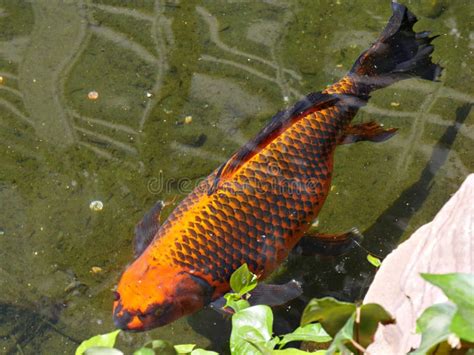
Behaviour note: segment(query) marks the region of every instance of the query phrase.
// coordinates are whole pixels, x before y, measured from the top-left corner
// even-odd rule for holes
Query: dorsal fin
[[[165,201],[159,200],[152,208],[151,210],[146,213],[141,221],[136,225],[135,229],[134,250],[134,257],[138,258],[148,246],[150,244],[157,232],[160,227],[160,215],[162,210],[165,205]]]
[[[219,186],[220,182],[228,178],[240,168],[243,164],[254,156],[296,121],[310,113],[334,105],[339,99],[336,95],[324,94],[320,92],[316,92],[308,95],[293,106],[274,115],[268,124],[251,140],[231,156],[231,158],[219,168],[214,181],[208,192],[209,195],[216,191]]]

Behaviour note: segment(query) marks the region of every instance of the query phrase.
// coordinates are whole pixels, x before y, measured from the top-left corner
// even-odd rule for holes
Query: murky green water
[[[112,331],[111,308],[113,288],[126,264],[131,261],[131,242],[134,225],[157,199],[183,198],[178,178],[193,182],[206,175],[262,127],[271,114],[306,93],[322,89],[342,76],[361,52],[374,40],[390,15],[389,1],[368,0],[362,1],[273,0],[263,1],[112,1],[23,1],[3,0],[0,9],[0,353],[72,353],[78,342],[92,335]],[[473,70],[474,30],[471,24],[474,7],[470,1],[404,1],[421,20],[416,29],[430,29],[441,36],[435,42],[434,58],[446,68],[439,84],[410,79],[376,93],[356,120],[376,120],[400,128],[398,136],[382,144],[358,143],[337,149],[334,188],[320,217],[321,230],[337,232],[356,226],[365,234],[364,246],[383,256],[421,225],[428,222],[474,168],[474,115],[468,111],[474,100]],[[365,260],[366,252],[358,250],[341,258],[329,259],[292,256],[277,276],[280,281],[294,277],[304,280],[305,296],[281,312],[278,329],[292,326],[298,319],[298,308],[312,296],[330,295],[353,300],[361,298],[373,275],[373,269]],[[122,349],[137,347],[146,339],[160,338],[181,343],[194,342],[222,352],[230,323],[214,312],[205,310],[189,318],[143,334],[125,334],[119,339]],[[97,200],[103,203],[102,211],[91,210],[90,202]],[[167,181],[167,189],[160,189],[159,181]]]

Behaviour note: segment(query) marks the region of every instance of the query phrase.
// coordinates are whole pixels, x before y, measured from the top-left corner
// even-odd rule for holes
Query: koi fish
[[[417,77],[435,81],[442,69],[431,61],[433,49],[429,32],[413,32],[413,26],[417,19],[404,5],[392,3],[393,14],[377,41],[361,54],[347,75],[321,92],[311,93],[291,107],[277,113],[259,133],[198,185],[175,209],[161,226],[159,216],[164,204],[160,200],[136,227],[135,259],[122,275],[115,294],[113,315],[116,326],[121,329],[141,331],[168,324],[181,317],[195,312],[212,302],[218,300],[230,289],[229,281],[231,273],[244,263],[261,279],[265,279],[281,264],[299,241],[313,240],[330,250],[333,246],[350,245],[353,234],[325,235],[309,231],[330,190],[334,152],[338,145],[361,141],[382,142],[393,136],[397,128],[386,128],[375,122],[350,124],[359,108],[367,103],[371,92],[406,78]],[[278,298],[279,293],[288,298],[288,288],[292,285],[269,285],[272,296]]]

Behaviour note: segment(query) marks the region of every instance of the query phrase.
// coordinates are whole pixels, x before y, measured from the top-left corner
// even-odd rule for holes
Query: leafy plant
[[[248,268],[247,264],[243,264],[232,274],[230,280],[230,284],[231,288],[238,297],[242,297],[247,294],[254,289],[257,285],[257,276],[251,272]]]
[[[270,354],[279,339],[272,337],[273,318],[273,314],[270,307],[263,305],[258,305],[237,311],[232,318],[232,331],[230,339],[230,349],[232,354]]]
[[[247,264],[242,264],[231,276],[230,281],[230,285],[233,292],[227,293],[224,297],[226,300],[225,308],[228,307],[232,308],[236,312],[242,310],[250,306],[246,298],[251,290],[252,291],[257,285],[257,279],[256,275],[250,272],[248,268]]]
[[[426,309],[417,321],[417,332],[422,334],[422,340],[419,348],[415,351],[411,352],[411,354],[426,354],[431,349],[437,345],[447,340],[450,334],[449,328],[450,326],[451,320],[456,310],[455,306],[448,303],[436,304]]]
[[[282,347],[288,343],[294,341],[309,341],[325,343],[330,341],[332,339],[322,327],[321,324],[316,323],[312,323],[302,326],[298,327],[296,330],[291,333],[284,335],[279,342],[279,346]]]
[[[379,323],[386,324],[394,322],[390,314],[379,305],[375,304],[366,304],[361,306],[357,306],[352,303],[343,302],[327,297],[328,298],[316,299],[311,300],[304,310],[301,323],[304,325],[313,322],[319,322],[322,326],[334,339],[328,350],[328,354],[333,354],[337,350],[343,352],[359,350],[364,352],[366,347],[373,341],[373,337]]]
[[[87,340],[83,341],[80,345],[76,350],[75,355],[82,355],[88,351],[87,355],[88,355],[96,351],[95,353],[98,354],[101,348],[113,348],[115,342],[120,330],[116,330],[109,333],[97,335]],[[94,350],[94,348],[98,348],[98,350]]]
[[[134,351],[133,355],[156,355],[154,354],[167,355],[219,355],[215,352],[197,348],[195,344],[191,344],[173,345],[167,341],[159,340],[155,340],[148,342],[142,347]],[[113,347],[120,330],[115,330],[115,331],[105,334],[95,336],[82,342],[76,350],[75,355],[123,355],[123,352]]]
[[[436,304],[426,309],[417,321],[417,332],[421,334],[422,340],[419,348],[409,354],[417,355],[429,353],[434,347],[443,344],[450,343],[448,349],[454,347],[462,347],[461,340],[472,343],[474,342],[474,275],[462,273],[453,273],[449,274],[421,274],[423,278],[443,291],[451,302]]]
[[[226,303],[225,308],[230,308],[235,312],[232,317],[232,331],[230,339],[230,350],[232,355],[300,355],[309,354],[322,355],[364,353],[373,340],[374,335],[379,324],[389,324],[395,321],[383,307],[377,304],[357,305],[328,297],[310,300],[302,315],[301,326],[290,333],[278,336],[273,334],[273,314],[271,308],[265,305],[250,306],[248,300],[257,285],[257,278],[244,264],[232,274],[230,284],[233,292],[225,295]],[[443,290],[450,302],[436,304],[426,309],[417,321],[417,330],[423,337],[419,348],[409,354],[415,355],[432,354],[434,348],[447,352],[454,347],[470,347],[474,341],[474,304],[473,299],[474,275],[462,274],[447,274],[443,275],[421,274],[424,279]],[[132,354],[137,355],[152,355],[156,354],[173,355],[216,355],[216,352],[196,348],[195,344],[174,345],[162,340],[154,340],[147,343]],[[112,355],[123,354],[120,350],[112,348],[120,331],[116,330],[110,333],[95,336],[83,342],[76,350],[76,355]],[[332,341],[327,349],[313,352],[308,352],[294,348],[281,349],[294,341],[325,343]]]
[[[230,346],[231,354],[247,354],[251,355],[270,354],[292,354],[286,350],[275,350],[276,347],[280,348],[293,341],[303,341],[326,342],[332,339],[318,324],[312,324],[297,328],[294,332],[287,334],[282,337],[272,336],[273,332],[273,314],[271,308],[264,305],[250,306],[247,300],[250,296],[250,292],[257,286],[257,277],[248,268],[246,264],[237,269],[231,277],[230,283],[233,293],[228,293],[225,297],[227,301],[225,307],[231,307],[235,312],[232,318],[232,331],[230,339]]]
[[[153,355],[157,354],[170,355],[188,355],[186,354],[195,355],[219,355],[215,352],[197,348],[195,344],[190,344],[172,345],[171,343],[161,340],[154,340],[147,343],[141,348],[135,351],[132,355]]]
[[[369,345],[373,342],[373,338],[379,324],[388,324],[396,322],[383,307],[377,304],[366,304],[359,306],[352,303],[342,302],[332,298],[312,299],[303,312],[301,326],[293,332],[280,337],[272,335],[272,328],[273,316],[270,308],[266,306],[258,306],[250,307],[243,303],[234,308],[236,312],[233,317],[231,342],[231,353],[236,355],[245,354],[302,354],[308,353],[298,349],[280,349],[292,341],[328,342],[332,338],[332,342],[327,350],[319,350],[316,354],[337,354],[364,353]],[[473,336],[469,331],[473,329],[474,315],[474,306],[472,292],[474,288],[474,276],[462,274],[452,274],[448,275],[422,275],[428,280],[444,289],[450,289],[445,293],[459,308],[449,303],[432,306],[425,311],[418,321],[418,328],[422,335],[422,343],[415,354],[427,354],[432,347],[448,340],[456,342],[458,337],[467,341]],[[244,293],[251,291],[256,285],[254,276],[246,275],[248,268],[242,267],[239,271],[239,280],[252,280],[252,286],[247,289],[243,285],[249,285],[249,281],[241,282],[237,284],[240,289],[234,289],[232,301],[236,302],[245,301],[249,297]],[[448,350],[453,347],[449,345],[446,349]]]

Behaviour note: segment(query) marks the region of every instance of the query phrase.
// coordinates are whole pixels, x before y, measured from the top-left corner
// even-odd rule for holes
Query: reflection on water
[[[373,0],[356,1],[164,1],[0,1],[0,165],[0,353],[71,353],[77,342],[94,334],[111,331],[111,292],[121,271],[131,259],[132,228],[156,199],[180,197],[175,183],[166,191],[149,191],[149,182],[160,175],[173,182],[181,178],[195,180],[209,173],[257,131],[273,113],[308,92],[318,90],[341,77],[382,28],[391,12],[387,3]],[[442,36],[436,40],[434,57],[446,68],[440,84],[411,80],[377,92],[356,120],[376,120],[401,129],[396,137],[382,144],[359,143],[337,149],[334,188],[320,217],[321,230],[336,232],[356,226],[365,233],[365,247],[384,255],[405,237],[430,219],[474,168],[474,118],[469,109],[474,101],[472,82],[474,36],[466,15],[472,5],[467,1],[454,2],[440,0],[410,6],[421,19],[417,28],[429,28]],[[298,309],[312,296],[332,295],[345,299],[360,299],[374,272],[360,249],[343,257],[329,260],[292,255],[274,278],[281,280],[297,277],[304,281],[305,295],[289,307],[277,311],[281,315],[277,331],[293,326],[298,319]],[[222,351],[230,324],[219,315],[208,310],[145,334],[127,334],[120,339],[123,349],[157,337],[183,343],[194,342]],[[105,205],[99,212],[88,207],[95,199]],[[96,90],[98,98],[92,101],[87,94]]]

